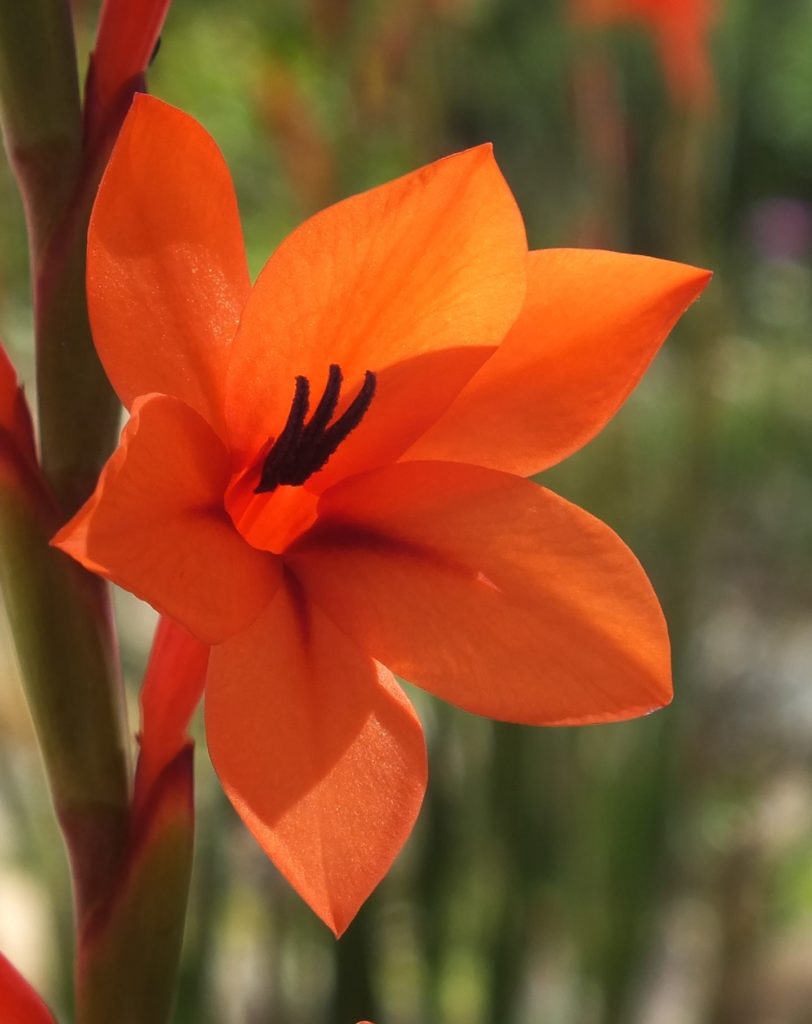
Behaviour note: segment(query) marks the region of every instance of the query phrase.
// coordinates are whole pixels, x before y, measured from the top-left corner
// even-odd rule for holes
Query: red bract
[[[128,840],[111,892],[82,925],[78,962],[78,1001],[85,1019],[97,1021],[119,1020],[124,1006],[133,1020],[163,1020],[170,1002],[181,945],[192,855],[194,823],[193,788],[193,746],[185,730],[202,690],[208,650],[177,625],[163,619],[158,626],[142,691],[140,746]],[[136,963],[138,969],[114,972],[110,966]]]
[[[38,467],[32,421],[28,406],[14,368],[4,348],[0,343],[0,486],[7,486],[17,491],[24,490],[30,494],[36,493],[39,498],[44,498],[46,490]]]
[[[144,75],[155,50],[171,0],[103,0],[94,50],[91,57],[86,90],[86,131],[91,142],[116,129],[130,102],[133,92],[145,88]]]
[[[609,527],[525,478],[569,456],[599,431],[631,391],[675,321],[709,280],[703,270],[641,257],[573,250],[528,253],[521,216],[488,146],[460,153],[321,212],[284,240],[251,287],[232,184],[216,145],[191,118],[149,97],[138,97],[117,143],[91,219],[88,253],[89,305],[98,352],[131,417],[91,499],[54,541],[92,570],[141,595],[211,649],[206,686],[206,725],[210,754],[227,793],[254,835],[301,894],[336,932],[341,932],[400,850],[417,814],[427,777],[422,730],[395,674],[474,713],[536,725],[609,721],[647,713],[671,698],[668,637],[659,605],[639,563]]]
[[[35,461],[34,435],[30,413],[13,365],[4,347],[0,343],[0,458],[13,450],[26,460]]]
[[[0,953],[0,1020],[5,1024],[54,1024],[54,1019],[48,1008],[33,988],[2,953]]]
[[[210,649],[193,637],[182,627],[163,617],[158,624],[141,694],[141,732],[134,801],[137,812],[147,798],[160,774],[190,742],[187,733],[188,723],[202,695]]]

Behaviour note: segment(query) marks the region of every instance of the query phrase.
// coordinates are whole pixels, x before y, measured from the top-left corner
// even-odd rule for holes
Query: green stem
[[[7,3],[0,5],[0,103],[5,141],[26,208],[32,251],[32,263],[36,267],[70,200],[81,168],[81,113],[70,8],[64,0],[26,0],[26,3]]]
[[[92,490],[100,467],[115,441],[118,410],[92,345],[85,302],[84,251],[91,192],[83,170],[82,123],[71,11],[68,0],[29,0],[0,4],[0,113],[5,143],[25,207],[34,293],[40,428],[44,469],[56,494],[59,511],[31,466],[28,482],[0,487],[0,574],[27,693],[55,806],[71,856],[79,920],[106,896],[124,842],[128,811],[128,783],[124,717],[106,585],[48,546],[50,538],[64,519]]]
[[[345,1024],[349,1021],[378,1019],[374,981],[375,970],[374,937],[369,905],[361,912],[345,935],[333,947],[333,952],[336,974],[331,1017],[335,1024]]]
[[[191,746],[164,771],[143,809],[131,815],[125,719],[107,584],[48,545],[57,528],[92,494],[100,468],[115,444],[120,410],[92,343],[85,292],[85,249],[90,210],[117,124],[89,147],[84,140],[70,0],[26,0],[20,3],[0,3],[0,107],[5,143],[26,211],[33,289],[42,474],[29,453],[3,452],[8,464],[0,485],[0,575],[28,698],[55,807],[70,856],[76,904],[77,958],[76,1024],[163,1024],[169,1020],[182,940],[192,852],[193,819]]]
[[[120,865],[109,900],[86,920],[81,932],[77,977],[76,1024],[169,1024],[181,951],[193,853],[193,749],[189,743],[158,777],[144,806],[133,817],[126,856]]]
[[[119,407],[93,347],[87,312],[84,286],[86,231],[94,189],[95,170],[84,167],[80,98],[70,7],[67,0],[30,0],[0,5],[0,105],[5,143],[26,211],[34,301],[42,464],[66,514],[74,511],[92,492],[99,470],[115,443]]]
[[[126,837],[129,806],[127,760],[123,741],[124,715],[117,682],[106,584],[92,577],[47,544],[56,524],[54,514],[36,495],[5,487],[0,488],[0,577],[28,699],[57,815],[70,853],[79,922],[108,895]]]

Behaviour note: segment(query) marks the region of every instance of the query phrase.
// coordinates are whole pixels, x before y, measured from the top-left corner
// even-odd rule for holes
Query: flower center
[[[308,415],[310,402],[310,383],[307,377],[297,375],[290,412],[284,427],[273,443],[262,464],[259,482],[254,490],[255,494],[271,492],[281,485],[301,485],[313,474],[322,468],[344,440],[359,424],[368,410],[376,391],[376,375],[370,371],[365,372],[363,383],[357,395],[338,418],[333,418],[339,399],[343,378],[339,365],[332,364],[329,368],[325,390],[309,421],[305,422]]]

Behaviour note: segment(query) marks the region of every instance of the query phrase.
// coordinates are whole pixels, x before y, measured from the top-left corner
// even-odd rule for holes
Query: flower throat
[[[295,377],[295,389],[288,418],[281,432],[273,443],[263,462],[259,482],[253,493],[271,492],[281,485],[301,485],[313,474],[322,468],[344,440],[360,423],[369,408],[376,390],[376,375],[370,371],[365,372],[363,383],[357,395],[342,414],[331,423],[339,400],[343,377],[339,366],[333,364],[329,366],[327,382],[323,394],[307,424],[310,401],[310,382],[306,376]]]

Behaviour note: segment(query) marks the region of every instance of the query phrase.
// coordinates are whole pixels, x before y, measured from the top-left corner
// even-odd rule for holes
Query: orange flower
[[[706,271],[642,257],[576,250],[529,253],[518,208],[487,147],[464,151],[311,217],[279,246],[251,288],[232,183],[214,141],[187,115],[149,97],[137,97],[115,149],[91,219],[88,254],[89,304],[97,348],[131,419],[90,500],[54,541],[88,568],[135,592],[212,648],[206,685],[206,725],[210,755],[231,801],[268,854],[317,913],[339,934],[391,864],[412,826],[426,785],[425,747],[420,724],[393,673],[475,714],[535,724],[600,722],[642,714],[667,703],[671,695],[667,630],[653,591],[635,557],[606,525],[525,478],[568,456],[598,432],[630,392],[673,324],[709,280]]]
[[[700,107],[708,106],[713,93],[713,79],[708,49],[708,35],[715,8],[714,0],[571,0],[575,18],[587,24],[610,24],[636,20],[649,28],[655,39],[669,88],[676,101]]]

